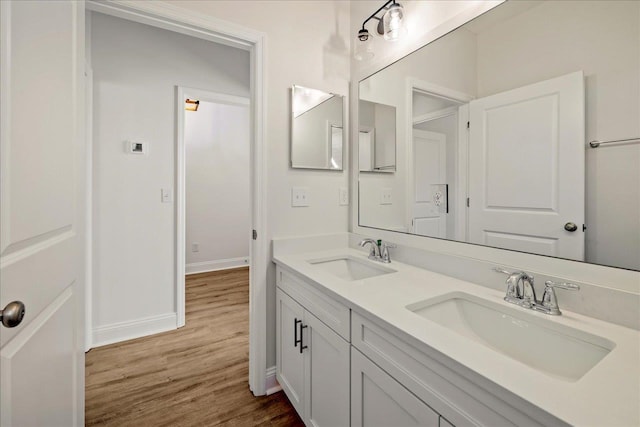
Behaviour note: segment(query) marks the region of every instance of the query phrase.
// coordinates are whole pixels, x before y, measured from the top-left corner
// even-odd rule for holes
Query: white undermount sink
[[[377,265],[372,262],[363,260],[349,256],[341,256],[332,258],[309,260],[308,262],[335,276],[344,280],[351,281],[361,280],[395,272],[395,270],[381,265]]]
[[[551,376],[568,381],[577,381],[616,347],[614,343],[604,338],[541,318],[539,314],[528,313],[524,308],[512,307],[460,292],[454,292],[405,306],[407,309],[456,333]]]

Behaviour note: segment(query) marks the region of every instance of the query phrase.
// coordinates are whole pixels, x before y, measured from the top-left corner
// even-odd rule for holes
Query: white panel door
[[[0,146],[1,160],[0,309],[13,300],[23,301],[26,309],[22,323],[11,329],[0,326],[0,425],[5,426],[79,426],[84,424],[84,299],[83,260],[84,218],[84,150],[83,131],[84,3],[77,1],[1,1],[0,6],[0,117],[1,123]]]
[[[470,105],[469,178],[469,241],[490,246],[579,260],[584,260],[584,234],[582,230],[584,219],[585,117],[583,72],[576,72],[567,75],[472,101]],[[566,223],[574,223],[578,228],[573,232],[565,230]]]
[[[350,344],[306,310],[303,343],[307,347],[304,351],[306,356],[305,365],[307,383],[305,393],[305,423],[310,426],[321,427],[348,426],[350,418],[349,392]]]
[[[447,196],[444,190],[446,182],[446,135],[439,133],[413,129],[413,204],[412,230],[413,234],[442,238],[446,238],[446,209],[442,209],[447,203]]]
[[[414,426],[427,427],[438,427],[440,419],[439,415],[356,349],[352,347],[351,376],[352,380],[351,391],[351,427],[410,427]]]
[[[293,406],[300,415],[304,414],[304,395],[305,389],[304,354],[301,348],[301,338],[304,315],[304,308],[278,288],[276,292],[276,327],[277,363],[276,375],[279,382]]]

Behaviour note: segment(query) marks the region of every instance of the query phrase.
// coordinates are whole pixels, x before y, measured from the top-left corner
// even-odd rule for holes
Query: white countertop
[[[553,316],[522,309],[532,316],[540,316],[550,322],[554,322],[608,339],[616,344],[615,348],[579,380],[573,382],[548,375],[426,319],[406,309],[407,305],[456,291],[464,292],[497,303],[515,307],[503,301],[504,293],[471,283],[394,261],[390,264],[381,264],[397,272],[357,281],[345,281],[308,262],[314,259],[348,256],[371,262],[363,251],[345,248],[309,252],[287,253],[275,252],[274,259],[276,263],[301,275],[358,313],[375,317],[404,332],[409,336],[425,344],[561,420],[576,426],[640,426],[640,332],[564,310],[562,316]]]

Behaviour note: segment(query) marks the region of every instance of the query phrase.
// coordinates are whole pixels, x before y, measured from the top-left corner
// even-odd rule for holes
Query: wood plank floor
[[[302,422],[282,392],[266,397],[254,398],[248,387],[248,268],[186,276],[186,326],[178,330],[93,349],[86,354],[86,425],[117,426],[303,426]]]

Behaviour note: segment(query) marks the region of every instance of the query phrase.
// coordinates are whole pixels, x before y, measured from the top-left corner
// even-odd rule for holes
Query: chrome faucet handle
[[[560,315],[562,314],[559,308],[555,292],[555,288],[563,289],[565,290],[576,291],[580,289],[580,286],[572,283],[561,282],[545,281],[545,288],[542,299],[541,303],[547,313],[553,315]]]
[[[502,268],[503,267],[494,267],[493,271],[504,274],[509,276],[506,280],[507,289],[504,299],[509,302],[514,302],[518,301],[522,299],[522,294],[521,289],[518,283],[523,273],[521,272],[512,272]]]
[[[389,250],[391,248],[397,248],[397,245],[391,243],[383,242],[382,241],[381,248],[381,261],[384,263],[389,263],[391,262]]]
[[[572,283],[562,282],[558,282],[550,281],[550,280],[545,282],[545,288],[559,288],[561,289],[575,291],[580,290],[580,286]]]

